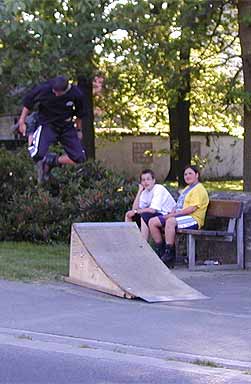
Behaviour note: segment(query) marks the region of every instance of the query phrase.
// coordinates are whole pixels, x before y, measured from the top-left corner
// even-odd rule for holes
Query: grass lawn
[[[227,181],[203,181],[203,184],[208,191],[233,191],[242,192],[243,190],[243,180],[231,180]]]
[[[227,191],[232,192],[230,191],[242,192],[243,190],[243,180],[227,180],[215,181],[211,180],[209,181],[202,181],[207,191]],[[174,188],[178,188],[178,184],[175,182],[168,182],[166,183],[167,187],[169,185]]]
[[[0,278],[11,280],[34,281],[38,281],[59,280],[68,275],[69,251],[69,247],[67,244],[43,245],[39,245],[31,243],[19,242],[1,242],[0,247]]]

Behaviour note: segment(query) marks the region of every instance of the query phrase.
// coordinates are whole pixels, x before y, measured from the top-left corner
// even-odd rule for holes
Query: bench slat
[[[207,236],[212,237],[223,236],[234,236],[234,232],[223,231],[205,230],[192,230],[180,229],[176,232],[179,234],[184,234],[196,236]]]
[[[196,236],[208,235],[208,234],[212,236],[216,236],[217,231],[205,230],[201,230],[185,229],[178,229],[177,232],[179,234],[190,234]]]
[[[231,218],[238,218],[241,216],[242,212],[243,205],[242,202],[238,201],[230,200],[210,200],[207,211],[207,216]]]

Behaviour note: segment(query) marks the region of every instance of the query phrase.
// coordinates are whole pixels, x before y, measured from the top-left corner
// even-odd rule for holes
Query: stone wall
[[[170,158],[169,154],[170,148],[168,137],[164,137],[153,135],[142,135],[137,136],[129,135],[122,136],[121,139],[114,142],[100,138],[96,139],[96,158],[105,162],[106,166],[115,170],[121,172],[130,177],[137,177],[143,168],[149,168],[153,169],[159,182],[163,181],[167,175],[170,168]],[[223,134],[218,135],[214,134],[192,133],[191,138],[191,142],[192,156],[196,155],[204,161],[204,167],[202,171],[202,176],[207,179],[232,178],[242,178],[243,166],[243,140],[235,137]]]

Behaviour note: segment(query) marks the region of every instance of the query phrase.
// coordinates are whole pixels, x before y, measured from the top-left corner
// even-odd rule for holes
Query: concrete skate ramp
[[[206,297],[180,280],[163,264],[147,242],[143,239],[139,230],[135,223],[76,223],[72,225],[71,240],[70,269],[67,281],[121,297],[132,298],[138,297],[150,302],[202,299]]]

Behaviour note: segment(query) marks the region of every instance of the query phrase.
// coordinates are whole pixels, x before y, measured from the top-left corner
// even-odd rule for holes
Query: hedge
[[[84,222],[88,221],[99,222],[123,221],[125,212],[131,207],[137,188],[137,184],[107,169],[98,161],[89,161],[77,167],[68,166],[54,169],[52,180],[42,186],[37,184],[35,167],[33,162],[29,159],[25,149],[12,152],[5,149],[0,149],[0,178],[2,182],[0,186],[0,240],[16,240],[41,242],[62,241],[68,241],[72,222]]]

